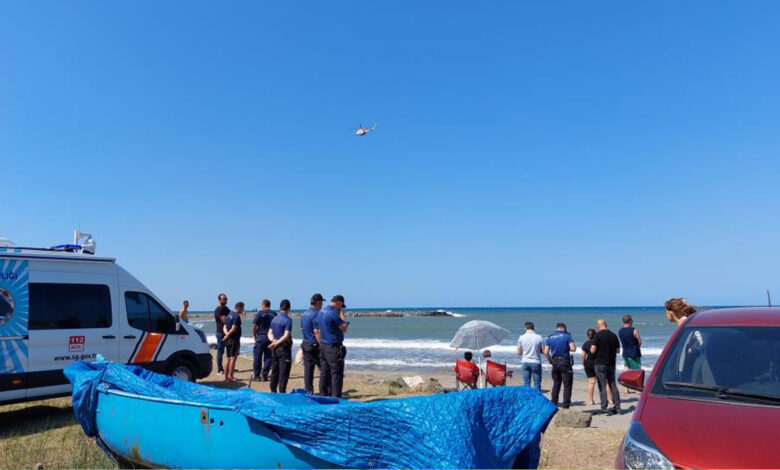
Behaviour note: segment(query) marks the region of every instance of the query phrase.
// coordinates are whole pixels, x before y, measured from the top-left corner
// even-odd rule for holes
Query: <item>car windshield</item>
[[[652,394],[693,398],[731,400],[756,403],[780,404],[780,327],[761,326],[757,327],[728,326],[714,327],[690,327],[684,328],[667,355],[653,386]]]

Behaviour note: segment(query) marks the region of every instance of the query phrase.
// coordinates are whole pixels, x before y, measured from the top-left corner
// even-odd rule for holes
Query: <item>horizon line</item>
[[[412,311],[429,310],[433,311],[440,310],[447,310],[452,309],[456,310],[471,309],[544,309],[589,308],[593,309],[600,308],[657,308],[664,309],[663,303],[660,305],[586,305],[575,306],[571,305],[565,306],[495,306],[441,307],[364,307],[345,308],[347,310],[373,310],[377,311],[388,310]],[[764,305],[709,305],[707,306],[698,306],[701,308],[728,308],[751,307],[767,307]],[[190,309],[190,312],[210,312],[211,310]],[[296,311],[305,310],[308,308],[294,308],[290,311]],[[247,311],[253,311],[257,309],[253,307],[245,309]]]

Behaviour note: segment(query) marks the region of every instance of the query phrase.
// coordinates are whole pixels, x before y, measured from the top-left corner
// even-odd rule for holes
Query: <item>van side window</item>
[[[148,296],[137,292],[126,292],[125,297],[127,316],[129,325],[143,331],[151,331],[148,310]]]
[[[129,325],[143,331],[161,333],[176,333],[176,323],[175,319],[168,311],[152,298],[146,294],[138,292],[125,292],[125,301]]]
[[[109,328],[112,324],[112,313],[110,291],[108,285],[80,284],[29,283],[29,330]]]

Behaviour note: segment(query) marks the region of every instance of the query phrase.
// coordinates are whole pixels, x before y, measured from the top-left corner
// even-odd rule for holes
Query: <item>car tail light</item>
[[[661,452],[646,433],[641,425],[637,422],[632,422],[627,431],[623,444],[622,452],[623,456],[623,464],[625,469],[674,469],[672,462]]]

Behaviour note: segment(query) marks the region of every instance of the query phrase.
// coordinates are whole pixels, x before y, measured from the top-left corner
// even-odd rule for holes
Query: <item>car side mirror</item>
[[[641,369],[636,369],[634,370],[627,370],[620,374],[618,378],[618,382],[624,386],[630,389],[642,392],[644,388],[645,371]]]

